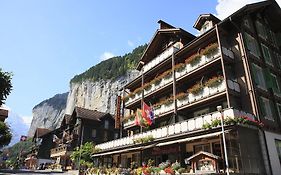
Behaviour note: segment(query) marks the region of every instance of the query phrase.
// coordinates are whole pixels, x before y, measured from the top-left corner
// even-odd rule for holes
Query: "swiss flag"
[[[152,124],[152,120],[151,120],[153,113],[151,107],[149,106],[144,102],[143,102],[142,117],[147,121],[148,125],[151,125]]]

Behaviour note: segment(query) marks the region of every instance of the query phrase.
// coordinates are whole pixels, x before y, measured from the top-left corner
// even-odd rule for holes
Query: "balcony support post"
[[[173,85],[173,95],[174,111],[174,123],[178,122],[177,115],[177,107],[176,92],[176,81],[175,70],[174,65],[175,67],[175,56],[173,51],[172,56],[172,69]]]
[[[144,95],[144,89],[142,88],[142,90],[141,93],[142,91],[141,96],[141,109],[143,109]],[[141,88],[142,86],[143,87],[144,83],[144,69],[142,67],[141,73],[142,81],[141,84]],[[140,131],[142,134],[142,127],[140,124]]]
[[[226,73],[224,59],[223,60],[224,55],[223,57],[221,42],[220,35],[218,27],[218,25],[215,25],[216,32],[218,44],[219,51],[221,60],[221,64],[223,75],[225,81],[222,83],[225,83],[226,91],[227,104],[227,108],[230,108],[231,106],[230,102],[230,98],[228,90],[227,77]]]

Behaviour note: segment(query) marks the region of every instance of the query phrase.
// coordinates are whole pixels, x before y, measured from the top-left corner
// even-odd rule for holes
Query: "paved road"
[[[42,175],[46,174],[47,175],[75,175],[79,174],[75,171],[68,172],[64,172],[49,170],[5,170],[7,169],[3,170],[0,169],[0,175],[10,175],[17,174],[21,175],[19,174],[25,175],[29,174],[30,175],[40,175],[40,174]]]

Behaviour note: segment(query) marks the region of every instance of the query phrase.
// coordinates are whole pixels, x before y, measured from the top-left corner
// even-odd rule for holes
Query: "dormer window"
[[[201,29],[201,33],[203,33],[207,31],[212,27],[211,22],[207,21],[206,21],[204,25],[203,25]]]
[[[216,26],[214,25],[220,22],[220,20],[218,18],[211,14],[201,14],[196,21],[193,27],[200,31],[200,34],[202,34],[209,30],[214,26]]]

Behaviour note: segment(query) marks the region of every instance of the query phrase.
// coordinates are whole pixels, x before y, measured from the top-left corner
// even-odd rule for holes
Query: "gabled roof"
[[[33,138],[40,138],[45,135],[51,132],[53,130],[51,130],[44,128],[37,128],[35,131]]]
[[[207,20],[213,21],[215,24],[220,22],[220,19],[219,19],[213,15],[211,14],[201,14],[197,19],[193,27],[199,30],[200,30],[202,26],[205,22]]]
[[[75,107],[75,110],[78,118],[88,119],[91,120],[95,120],[100,121],[101,118],[105,116],[110,115],[109,113],[105,113],[95,110],[90,110],[85,108],[79,107]]]
[[[165,37],[170,36],[180,36],[185,38],[185,39],[190,41],[197,37],[194,36],[194,35],[186,31],[181,28],[176,28],[173,26],[161,20],[157,21],[160,25],[160,29],[157,30],[151,40],[148,46],[144,52],[136,69],[139,70],[142,68],[143,64],[140,63],[144,62],[142,63],[147,63],[154,58],[150,58],[151,53],[153,53],[159,46],[158,42],[159,43],[162,43]]]
[[[219,159],[220,157],[208,152],[201,151],[197,153],[188,158],[184,159],[187,161],[189,161],[195,158],[200,155],[204,155],[215,159]]]

